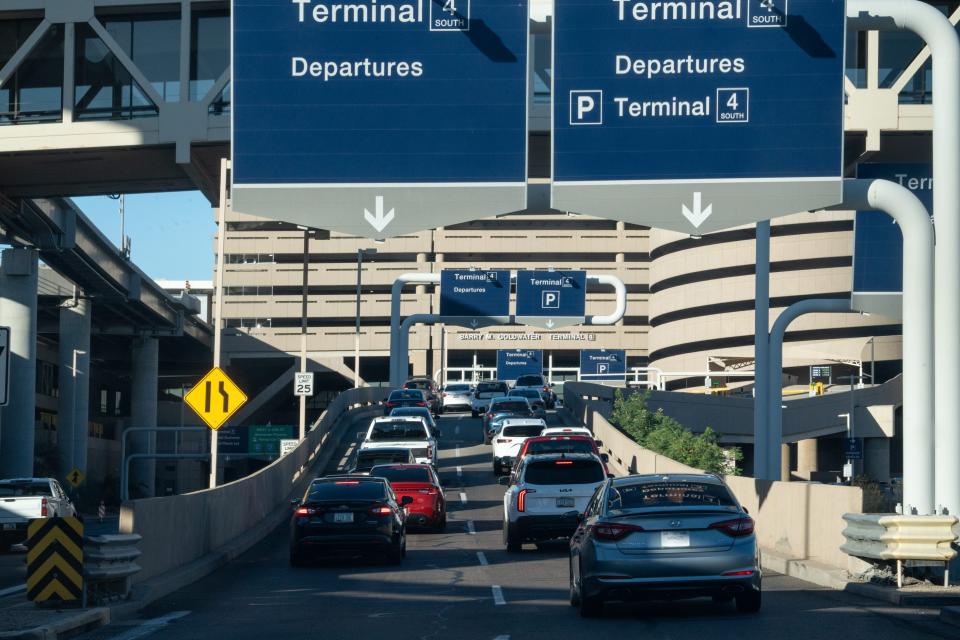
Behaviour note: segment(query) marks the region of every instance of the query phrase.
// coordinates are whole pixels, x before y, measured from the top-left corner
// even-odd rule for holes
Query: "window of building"
[[[210,91],[227,68],[229,63],[230,45],[230,22],[226,9],[217,10],[194,10],[191,14],[192,26],[191,31],[192,37],[190,55],[190,101],[200,101]],[[230,103],[230,94],[228,86],[214,102],[219,104],[219,112],[226,110]]]
[[[63,24],[51,25],[34,49],[0,89],[0,124],[14,124],[61,121],[62,117],[63,38]],[[40,24],[39,20],[0,21],[0,67],[14,55]]]

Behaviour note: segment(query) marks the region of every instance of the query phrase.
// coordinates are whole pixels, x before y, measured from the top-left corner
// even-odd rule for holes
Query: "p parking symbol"
[[[559,291],[553,290],[542,291],[542,309],[559,309],[560,296]]]
[[[602,90],[570,90],[570,102],[569,125],[603,125],[603,120],[602,106],[603,98]]]

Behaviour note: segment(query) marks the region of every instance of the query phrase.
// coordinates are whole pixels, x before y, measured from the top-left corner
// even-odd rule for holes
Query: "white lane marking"
[[[510,640],[511,636],[509,635],[499,635],[501,636],[497,636],[494,640]]]
[[[26,591],[26,584],[6,588],[1,590],[0,591],[0,597],[4,597]]]
[[[458,445],[455,449],[455,457],[460,457],[460,448]]]
[[[456,468],[456,472],[458,477],[462,476],[462,468],[461,466],[457,466]]]
[[[111,640],[135,640],[154,633],[158,631],[172,621],[188,616],[192,612],[188,611],[177,611],[160,617],[147,620],[143,622],[139,625],[121,634],[111,637]]]
[[[458,423],[455,427],[455,435],[459,435],[460,431],[460,427]]]
[[[466,505],[468,503],[468,499],[466,493],[464,492],[460,492],[459,494],[460,500],[462,505]]]
[[[468,521],[467,522],[467,528],[468,534],[473,535],[477,534],[476,533],[476,532],[474,524],[472,520]]]
[[[505,600],[501,586],[498,585],[494,585],[491,587],[494,601],[497,606],[501,606],[506,604],[506,600]]]
[[[488,561],[483,551],[478,551],[477,554],[478,560],[481,566],[488,566]]]

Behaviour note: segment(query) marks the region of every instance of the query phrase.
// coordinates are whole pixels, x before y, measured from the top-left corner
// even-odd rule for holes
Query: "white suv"
[[[423,417],[417,416],[390,416],[373,418],[359,451],[363,452],[381,448],[392,449],[403,448],[408,449],[412,452],[415,463],[437,465],[438,459],[438,445],[435,435],[430,429]]]
[[[539,436],[546,427],[544,419],[530,418],[508,418],[503,420],[502,425],[498,432],[493,438],[493,469],[494,475],[499,476],[509,471],[513,462],[524,442],[529,438]]]
[[[504,496],[503,541],[508,552],[519,552],[524,542],[540,542],[560,538],[569,538],[579,526],[580,518],[594,492],[606,479],[603,463],[595,454],[575,453],[571,454],[542,454],[525,456],[517,470],[515,482],[507,490]],[[509,484],[509,478],[501,478],[501,484]]]

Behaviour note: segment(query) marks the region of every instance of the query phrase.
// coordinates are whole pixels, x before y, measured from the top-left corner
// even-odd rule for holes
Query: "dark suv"
[[[427,398],[428,407],[433,415],[438,415],[440,410],[440,400],[437,392],[437,388],[433,380],[429,378],[410,378],[404,384],[403,389],[418,389],[423,391]]]

